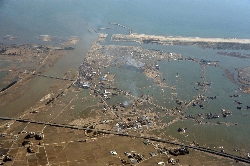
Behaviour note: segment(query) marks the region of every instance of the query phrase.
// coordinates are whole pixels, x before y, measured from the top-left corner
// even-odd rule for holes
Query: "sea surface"
[[[0,0],[0,43],[25,44],[43,44],[58,45],[58,41],[44,42],[38,39],[42,35],[48,35],[55,36],[59,38],[66,38],[72,36],[77,36],[82,40],[74,46],[75,50],[71,52],[59,61],[52,70],[47,73],[49,75],[57,75],[62,76],[67,69],[77,70],[83,59],[91,44],[98,37],[95,31],[112,34],[115,33],[121,33],[128,34],[128,31],[118,27],[108,30],[103,30],[97,31],[98,28],[109,27],[113,27],[108,23],[118,23],[133,29],[133,33],[139,33],[168,36],[208,37],[231,38],[250,38],[250,0],[225,0],[221,1],[209,0],[101,0],[24,0]],[[231,109],[234,115],[220,120],[225,123],[230,123],[230,126],[220,125],[209,125],[209,123],[216,123],[218,120],[212,120],[206,125],[197,125],[192,122],[183,120],[179,126],[172,125],[166,132],[172,134],[181,140],[196,141],[203,145],[211,147],[225,146],[232,154],[234,148],[242,148],[246,151],[250,151],[249,112],[236,110],[236,105],[229,96],[235,93],[240,94],[243,106],[250,105],[249,100],[249,95],[244,94],[238,90],[238,86],[229,81],[225,76],[224,72],[220,68],[212,67],[206,67],[207,80],[213,83],[206,92],[208,96],[218,96],[218,100],[209,100],[205,102],[205,108],[202,113],[220,113],[221,109]],[[201,80],[201,66],[196,63],[188,61],[162,61],[159,63],[161,71],[167,79],[167,84],[177,88],[178,98],[185,100],[190,100],[199,93],[193,88],[194,83]],[[175,103],[171,96],[172,91],[167,88],[157,96],[162,89],[154,85],[149,92],[145,87],[151,85],[152,81],[148,80],[138,72],[131,72],[131,69],[124,69],[123,75],[119,74],[119,70],[110,67],[109,71],[117,72],[117,85],[126,90],[131,91],[133,95],[138,96],[142,94],[147,94],[156,96],[154,102],[160,105],[172,108]],[[249,67],[250,61],[232,57],[219,56],[215,53],[218,51],[207,49],[203,50],[195,46],[174,46],[142,45],[143,48],[156,49],[163,50],[169,52],[176,52],[188,57],[203,59],[208,60],[219,61],[221,66],[235,73],[234,68]],[[200,113],[200,109],[195,107],[186,110],[185,115]],[[188,127],[187,135],[180,135],[175,130],[180,127]],[[36,94],[38,99],[45,95],[42,88],[36,88]],[[33,81],[33,87],[39,87],[44,80],[38,78]],[[12,35],[18,38],[12,41],[3,38],[7,35]],[[132,83],[128,81],[123,81],[125,76],[129,80],[133,78],[139,79]],[[53,83],[46,81],[46,87]],[[127,43],[127,45],[139,45],[134,43]],[[108,40],[105,44],[110,44]],[[0,72],[0,76],[5,74]],[[177,79],[176,74],[180,75]],[[115,43],[119,45],[123,43]]]
[[[209,0],[155,0],[157,1],[147,0],[142,1],[140,0],[88,0],[84,1],[74,0],[54,0],[50,1],[44,0],[0,0],[0,38],[9,35],[17,36],[19,41],[34,42],[36,36],[42,35],[63,36],[75,35],[78,36],[88,32],[92,27],[96,29],[101,27],[110,26],[109,22],[117,22],[133,29],[133,33],[141,33],[159,35],[186,36],[240,38],[250,38],[250,0],[225,0],[221,1]]]

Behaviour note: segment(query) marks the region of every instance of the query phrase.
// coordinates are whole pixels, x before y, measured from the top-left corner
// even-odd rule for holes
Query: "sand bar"
[[[118,38],[126,40],[134,41],[145,40],[155,40],[161,42],[177,41],[182,42],[204,42],[227,43],[235,43],[246,44],[250,44],[250,39],[246,39],[228,38],[207,38],[193,37],[171,36],[157,36],[153,35],[139,34],[134,33],[129,35],[116,34],[112,36],[112,37],[116,39]]]

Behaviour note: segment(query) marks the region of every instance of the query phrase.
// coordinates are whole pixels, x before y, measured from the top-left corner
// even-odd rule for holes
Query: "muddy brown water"
[[[12,117],[30,108],[35,104],[43,97],[47,94],[48,94],[48,90],[50,86],[54,83],[54,79],[47,78],[41,77],[36,77],[28,84],[29,88],[22,97],[21,97],[10,104],[9,104],[3,108],[1,108],[1,115],[3,116]],[[77,49],[75,49],[59,60],[52,69],[45,73],[47,75],[51,75],[61,77],[63,77],[64,73],[69,69],[70,69],[75,73],[78,69],[79,66],[83,60],[83,59],[85,55],[92,43],[96,38],[96,36],[87,34],[88,35],[82,36],[82,40],[81,40],[75,45],[73,46]]]

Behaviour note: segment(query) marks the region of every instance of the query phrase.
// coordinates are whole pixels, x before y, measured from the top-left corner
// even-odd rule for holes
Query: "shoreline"
[[[207,49],[226,50],[226,49],[233,50],[250,50],[250,39],[246,39],[226,38],[209,38],[191,37],[171,36],[158,36],[152,35],[138,34],[134,33],[129,35],[117,34],[113,34],[111,38],[111,41],[122,42],[137,42],[141,45],[142,44],[149,44],[170,45],[176,45],[187,46],[194,45],[198,46],[203,49],[209,48]]]
[[[133,33],[129,35],[115,34],[112,36],[117,37],[121,37],[125,39],[130,39],[139,40],[137,39],[146,40],[152,40],[164,42],[165,41],[173,41],[190,42],[207,42],[224,43],[235,43],[246,44],[250,44],[250,39],[246,39],[230,38],[210,38],[192,37],[172,36],[161,36],[142,34]]]

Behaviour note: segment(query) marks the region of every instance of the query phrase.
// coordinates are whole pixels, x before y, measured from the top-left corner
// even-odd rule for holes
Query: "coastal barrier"
[[[18,82],[19,81],[14,81],[12,82],[4,88],[1,89],[3,90],[0,90],[0,92],[2,92],[6,90]]]
[[[210,48],[208,49],[223,50],[229,50],[227,49],[234,50],[250,50],[250,39],[246,39],[228,38],[210,38],[192,37],[172,36],[161,36],[151,35],[132,33],[132,31],[129,35],[119,34],[113,34],[111,37],[111,41],[124,42],[137,42],[140,44],[149,44],[149,43],[153,44],[166,45],[176,45],[187,46],[191,45],[198,46],[203,49]]]
[[[182,144],[183,143],[174,142],[167,140],[160,139],[158,138],[142,136],[129,134],[123,133],[118,133],[113,131],[103,130],[98,130],[85,127],[81,127],[77,126],[62,124],[53,123],[36,121],[31,120],[27,119],[23,119],[7,117],[0,117],[0,120],[13,120],[18,122],[29,123],[40,124],[50,126],[66,128],[77,130],[88,130],[99,133],[107,134],[111,134],[119,136],[123,136],[135,138],[145,139],[157,142],[160,142],[175,145],[179,146],[196,150],[203,152],[209,153],[215,155],[232,159],[236,161],[242,162],[250,164],[250,160],[249,159],[238,156],[232,155],[227,153],[216,151],[211,149],[198,146],[194,146]]]
[[[166,43],[171,42],[175,42],[192,43],[196,43],[200,42],[205,43],[224,43],[229,44],[231,43],[236,44],[234,43],[241,44],[246,44],[248,47],[250,43],[250,39],[231,38],[211,38],[193,37],[174,36],[158,36],[154,35],[140,34],[135,33],[130,35],[117,34],[113,34],[113,37],[122,40],[137,40],[144,41],[150,43],[151,41],[163,42],[163,43],[166,42]],[[119,26],[123,26],[121,27],[128,29],[131,29],[124,26],[119,24]],[[111,24],[118,25],[117,23],[109,23]]]
[[[104,28],[99,28],[96,30],[103,30],[112,29],[116,27],[106,27]]]
[[[132,33],[132,29],[125,26],[121,24],[117,23],[110,23],[108,24],[115,25],[116,25],[129,30],[129,35],[133,34]]]
[[[43,77],[54,79],[63,80],[72,81],[76,81],[73,79],[64,78],[53,76],[51,76],[43,74],[30,73],[26,72],[21,72],[19,73],[29,74],[34,76],[38,76]]]
[[[46,77],[47,78],[60,80],[69,81],[74,81],[74,82],[77,80],[66,78],[57,77],[53,76],[50,76],[42,74],[31,73],[25,72],[19,72],[22,73],[27,74],[35,76]],[[1,93],[8,89],[12,86],[18,82],[19,81],[14,81],[12,82],[4,88],[0,90],[0,94]],[[69,88],[70,87],[66,88],[69,89]]]

